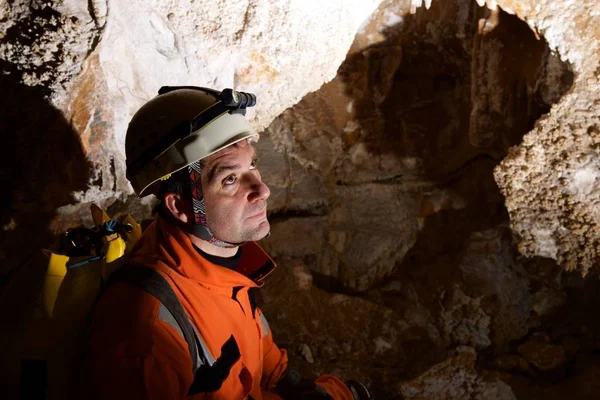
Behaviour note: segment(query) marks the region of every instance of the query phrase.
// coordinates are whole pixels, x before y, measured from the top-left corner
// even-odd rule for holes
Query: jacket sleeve
[[[355,400],[354,396],[350,390],[342,380],[335,376],[325,374],[327,375],[321,375],[315,382],[316,384],[325,388],[330,396],[335,400]]]

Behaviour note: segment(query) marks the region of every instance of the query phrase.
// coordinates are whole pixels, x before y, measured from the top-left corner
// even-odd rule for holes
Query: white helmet
[[[228,88],[221,92],[207,88],[188,86],[182,87],[162,87],[159,91],[159,95],[148,102],[137,111],[129,124],[126,136],[126,158],[127,176],[138,196],[142,197],[158,192],[159,181],[166,179],[173,173],[230,145],[257,135],[244,116],[246,108],[256,105],[256,98],[253,94],[234,91]]]

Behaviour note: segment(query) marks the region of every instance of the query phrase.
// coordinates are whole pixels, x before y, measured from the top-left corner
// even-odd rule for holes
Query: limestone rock
[[[106,15],[106,3],[100,0],[91,3],[90,8],[78,1],[44,1],[28,2],[27,1],[2,2],[2,31],[0,38],[0,57],[3,73],[13,75],[12,79],[17,80],[27,86],[44,88],[46,94],[54,99],[55,104],[65,106],[70,84],[80,72],[83,61],[96,47],[104,27]]]
[[[276,218],[271,220],[271,235],[268,239],[264,239],[261,243],[270,254],[277,259],[283,259],[311,257],[313,262],[309,269],[314,271],[319,269],[315,261],[316,257],[322,250],[324,242],[324,235],[327,225],[327,217],[323,216],[309,216],[307,217],[288,217],[282,220]]]
[[[500,380],[488,382],[480,377],[475,370],[476,353],[474,349],[469,347],[458,347],[454,354],[444,361],[431,367],[428,371],[413,380],[398,384],[399,391],[405,399],[429,399],[433,398],[443,400],[468,398],[480,400],[512,400],[516,398],[509,386]]]
[[[598,3],[594,0],[549,2],[542,7],[534,1],[500,1],[500,5],[512,10],[547,38],[549,45],[570,62],[575,73],[573,88],[532,131],[525,136],[521,144],[511,149],[508,156],[495,171],[496,180],[506,198],[506,204],[510,214],[512,227],[518,236],[520,251],[527,256],[537,255],[556,259],[566,270],[578,270],[585,273],[600,261],[600,158],[597,150],[600,145],[600,105],[596,99],[600,85],[597,67],[600,57],[600,36],[597,30]]]
[[[465,289],[474,294],[486,298],[482,305],[483,309],[491,316],[491,330],[493,334],[492,340],[495,346],[501,347],[513,340],[519,339],[527,333],[527,323],[531,309],[531,301],[526,273],[521,263],[517,260],[510,233],[507,229],[500,228],[472,234],[467,244],[459,266],[464,282]]]
[[[105,206],[132,193],[125,176],[123,147],[127,124],[133,113],[163,85],[202,85],[220,89],[228,86],[257,93],[259,101],[255,111],[250,113],[251,122],[258,131],[266,127],[275,116],[333,77],[346,52],[359,25],[377,5],[379,1],[328,2],[319,6],[319,13],[313,14],[313,4],[301,2],[263,3],[244,0],[225,2],[182,2],[150,1],[117,2],[108,7],[106,0],[96,0],[88,2],[43,0],[34,2],[14,1],[1,3],[3,32],[0,41],[0,56],[3,72],[12,83],[41,89],[39,96],[51,99],[50,107],[57,107],[81,139],[82,151],[91,163],[85,168],[89,176],[89,187],[73,192],[71,203],[85,203],[78,215],[85,215],[85,208],[93,201]],[[33,100],[21,94],[14,100],[22,107]],[[30,130],[37,131],[44,128],[31,124]],[[60,214],[74,214],[72,209],[64,209]]]
[[[552,371],[562,367],[566,361],[565,351],[562,347],[543,340],[533,338],[518,347],[518,352],[532,365],[537,369],[541,371]]]
[[[440,316],[442,329],[441,330],[446,337],[446,342],[456,345],[468,345],[478,350],[485,348],[491,345],[490,332],[491,318],[482,309],[482,298],[472,298],[464,294],[461,289],[457,286],[451,292],[442,305],[443,309]]]
[[[487,148],[502,145],[501,141],[506,140],[511,144],[519,142],[519,134],[530,129],[531,116],[549,111],[548,106],[557,102],[561,96],[571,85],[571,75],[561,62],[558,56],[551,51],[540,38],[532,35],[529,27],[508,14],[495,9],[487,18],[480,19],[478,27],[480,34],[474,37],[474,58],[472,67],[473,107],[470,117],[469,136],[474,146]],[[519,88],[508,95],[502,88]],[[534,100],[533,92],[538,92],[540,101]],[[498,66],[502,66],[504,73],[498,73]]]
[[[501,371],[523,374],[532,374],[531,368],[528,363],[526,359],[519,355],[513,354],[503,354],[495,359],[493,363],[494,367]]]
[[[284,215],[292,216],[300,214],[305,215],[323,215],[327,212],[329,198],[323,176],[310,168],[304,168],[300,162],[296,159],[287,146],[273,142],[278,139],[269,134],[263,134],[255,147],[259,158],[259,166],[263,181],[268,183],[271,193],[269,200],[269,212],[280,217]],[[278,129],[271,126],[270,131]],[[273,122],[276,127],[277,122]]]
[[[494,165],[504,155],[509,144],[515,143],[531,128],[532,122],[568,89],[568,83],[561,80],[571,72],[521,20],[504,12],[481,9],[476,4],[457,1],[432,4],[429,12],[419,10],[411,17],[406,2],[385,1],[361,28],[346,60],[340,67],[337,77],[276,119],[265,133],[277,154],[277,167],[267,167],[266,176],[272,176],[276,184],[273,201],[275,210],[301,211],[310,214],[329,215],[330,226],[325,228],[323,249],[316,272],[330,277],[344,288],[364,290],[390,273],[412,245],[426,218],[445,210],[472,207],[498,207],[490,192],[497,191],[489,169],[485,170],[478,163]],[[311,206],[309,195],[291,207],[296,192],[301,193],[307,188],[316,200]],[[447,184],[471,173],[474,180],[459,184]],[[485,119],[494,113],[500,114],[514,112],[506,118]],[[511,59],[511,68],[503,68],[499,60]],[[478,31],[477,21],[490,25]],[[508,336],[522,330],[507,328]],[[301,176],[301,185],[297,185],[292,176]],[[514,289],[522,292],[524,287],[521,283]],[[529,55],[524,59],[519,56],[523,51]],[[518,36],[520,45],[512,45]],[[523,320],[521,316],[511,326]]]
[[[286,219],[279,219],[277,212],[273,215],[271,237],[263,242],[265,246],[275,257],[313,257],[316,263],[309,265],[311,270],[334,283],[330,288],[343,288],[359,291],[363,291],[390,274],[395,266],[404,256],[415,240],[418,227],[416,202],[404,196],[402,191],[392,186],[374,184],[355,187],[337,187],[331,197],[337,200],[326,216],[307,216],[294,218],[292,212]],[[390,212],[388,207],[394,203],[394,211]]]
[[[397,263],[401,261],[406,253],[414,243],[418,229],[417,212],[417,203],[397,187],[385,185],[367,184],[354,187],[339,186],[334,193],[337,200],[329,215],[329,225],[321,258],[319,272],[342,281],[344,287],[354,290],[362,291],[389,275]]]
[[[312,364],[313,362],[314,364],[314,360],[310,347],[306,344],[302,344],[301,349],[301,353],[307,362]]]
[[[110,105],[113,139],[119,149],[123,147],[126,125],[133,112],[146,100],[154,96],[161,85],[193,85],[213,87],[219,89],[230,87],[255,93],[259,104],[248,114],[256,130],[264,129],[278,114],[298,101],[303,96],[334,77],[337,67],[341,62],[360,23],[378,5],[377,1],[328,2],[320,5],[318,13],[313,13],[314,3],[296,2],[266,3],[244,0],[221,2],[172,2],[135,0],[111,5],[110,21],[99,48],[101,72],[108,89],[105,104],[110,98]],[[123,158],[116,161],[115,173],[123,174]],[[118,187],[118,191],[130,192],[127,186]]]
[[[558,307],[562,306],[567,300],[565,293],[556,289],[548,288],[543,288],[533,294],[531,299],[532,303],[532,309],[540,316],[544,316],[549,314],[553,311]]]

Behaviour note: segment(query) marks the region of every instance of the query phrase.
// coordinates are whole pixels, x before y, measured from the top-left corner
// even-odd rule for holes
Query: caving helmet
[[[158,95],[149,101],[136,112],[129,124],[126,136],[126,161],[127,177],[140,198],[152,194],[157,194],[161,181],[167,180],[176,172],[187,169],[190,179],[195,223],[190,233],[202,239],[223,247],[237,246],[215,238],[206,222],[206,215],[201,184],[201,160],[225,148],[243,140],[258,139],[258,135],[245,118],[246,108],[256,105],[256,96],[250,93],[238,92],[228,88],[221,91],[195,86],[161,87]]]

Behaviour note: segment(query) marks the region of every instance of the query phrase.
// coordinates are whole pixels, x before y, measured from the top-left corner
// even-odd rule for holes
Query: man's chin
[[[251,238],[247,241],[258,241],[267,237],[270,235],[270,225],[267,219],[260,223],[258,227],[254,229],[254,231],[249,233],[249,235],[247,235]]]

